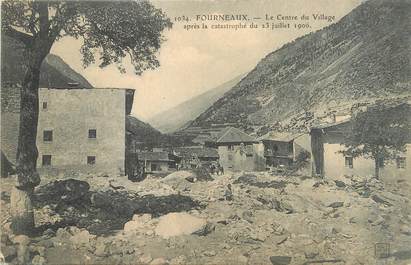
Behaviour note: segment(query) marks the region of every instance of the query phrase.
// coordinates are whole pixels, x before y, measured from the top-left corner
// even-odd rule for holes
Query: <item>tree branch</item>
[[[26,46],[30,46],[32,44],[33,38],[31,35],[18,31],[15,29],[9,26],[5,26],[7,27],[3,27],[2,30],[7,36],[17,39],[24,43]]]

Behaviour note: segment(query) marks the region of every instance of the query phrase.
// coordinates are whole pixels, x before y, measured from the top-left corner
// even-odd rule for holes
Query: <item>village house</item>
[[[301,133],[285,132],[270,132],[258,139],[263,143],[264,147],[264,156],[266,159],[266,163],[267,167],[292,167],[299,160],[304,159],[308,160],[310,156],[310,138],[308,134]]]
[[[178,157],[168,152],[161,151],[163,152],[138,152],[137,154],[138,160],[140,164],[144,168],[144,172],[147,173],[166,172],[173,171],[177,170]]]
[[[349,156],[345,156],[340,152],[345,150],[346,135],[351,132],[352,125],[350,119],[342,119],[333,123],[314,126],[311,130],[311,140],[313,164],[313,174],[318,176],[335,177],[346,175],[352,175],[367,176],[374,175],[375,171],[375,161],[371,159],[360,157],[354,158]],[[386,161],[382,160],[379,162],[380,176],[384,178],[394,178],[409,177],[411,166],[411,132],[408,138],[408,144],[406,144],[406,152],[399,154],[397,158],[393,161]],[[391,110],[396,112],[396,106]]]
[[[211,165],[218,166],[219,155],[217,149],[213,148],[206,147],[200,146],[191,146],[187,147],[183,147],[173,148],[174,154],[180,158],[179,169],[192,169],[201,166],[210,168]]]
[[[265,159],[263,152],[263,146],[256,139],[236,128],[232,127],[228,127],[220,132],[213,143],[216,148],[217,148],[219,156],[219,162],[225,171],[261,171],[266,169]]]
[[[39,115],[37,139],[38,155],[37,167],[39,172],[48,174],[64,172],[87,173],[102,173],[120,175],[125,175],[126,153],[126,116],[130,114],[133,102],[134,90],[113,88],[101,89],[96,88],[88,89],[67,89],[39,88]]]

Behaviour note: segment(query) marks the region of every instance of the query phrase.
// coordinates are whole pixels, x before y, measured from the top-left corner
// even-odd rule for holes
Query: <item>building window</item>
[[[397,168],[406,168],[406,158],[404,157],[397,157],[396,161],[397,165]]]
[[[48,103],[47,102],[43,102],[42,105],[42,109],[45,110],[48,108]]]
[[[233,155],[229,154],[227,157],[229,161],[232,161],[233,159]]]
[[[42,158],[42,166],[51,166],[51,160],[52,156],[50,155],[43,155]]]
[[[151,164],[151,171],[159,171],[159,167],[158,169],[157,164]]]
[[[234,150],[234,146],[232,145],[228,145],[228,147],[227,147],[229,151],[233,151]]]
[[[353,168],[353,157],[345,157],[345,166],[349,168]]]
[[[248,153],[247,152],[246,157],[253,157],[253,154],[252,153]]]
[[[51,130],[44,130],[43,133],[43,141],[46,142],[51,142],[53,139],[53,131]]]
[[[94,156],[87,156],[87,164],[90,165],[94,165],[96,162],[96,157]]]
[[[91,139],[96,139],[96,129],[89,129],[88,134],[88,138]]]
[[[275,145],[273,145],[273,151],[276,152],[278,151],[278,147],[275,143]]]

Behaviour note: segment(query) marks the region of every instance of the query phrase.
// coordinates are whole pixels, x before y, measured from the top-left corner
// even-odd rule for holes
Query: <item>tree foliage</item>
[[[160,65],[155,55],[164,39],[163,30],[172,27],[171,22],[161,10],[156,8],[147,1],[22,1],[4,0],[2,4],[2,28],[3,32],[23,42],[28,49],[42,49],[49,50],[55,41],[66,36],[84,39],[80,50],[83,56],[83,65],[87,66],[98,61],[100,67],[104,67],[110,64],[116,64],[120,71],[124,72],[123,59],[129,57],[137,75],[148,69],[154,69]],[[35,41],[43,40],[41,47],[35,46]]]

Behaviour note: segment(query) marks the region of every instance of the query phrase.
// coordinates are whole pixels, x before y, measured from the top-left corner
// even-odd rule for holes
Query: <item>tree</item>
[[[346,150],[342,151],[345,156],[370,158],[374,160],[375,168],[375,177],[379,179],[379,170],[385,163],[396,159],[399,153],[406,151],[406,144],[411,138],[410,134],[411,130],[410,125],[410,107],[406,104],[402,104],[396,107],[388,107],[378,103],[376,106],[365,111],[357,114],[352,121],[352,127],[347,135],[345,144]]]
[[[61,38],[67,36],[83,39],[83,43],[80,50],[84,67],[96,62],[96,55],[100,68],[115,63],[121,72],[126,72],[123,63],[124,59],[129,58],[136,74],[141,74],[144,70],[153,69],[160,65],[155,55],[164,39],[163,31],[172,26],[171,22],[161,10],[154,7],[147,0],[111,1],[56,1],[34,0],[21,1],[5,0],[1,4],[2,11],[1,24],[3,33],[22,42],[25,48],[26,70],[21,90],[20,126],[19,131],[17,157],[17,184],[11,195],[12,217],[12,227],[15,233],[30,233],[34,227],[34,221],[31,203],[31,195],[40,181],[36,168],[38,152],[36,146],[36,142],[38,115],[38,94],[40,67],[44,59],[48,55],[53,44]]]

